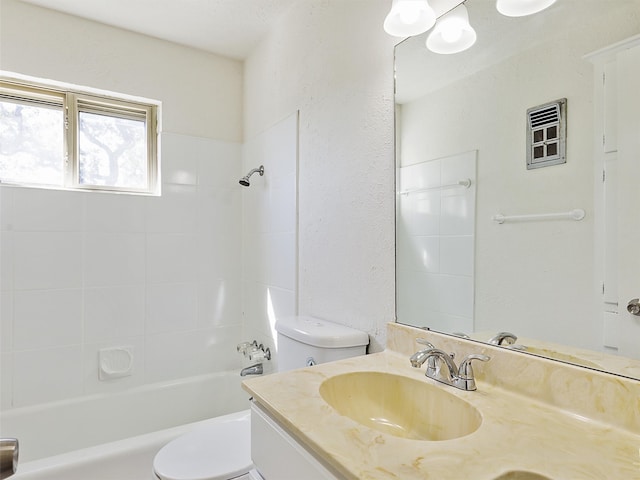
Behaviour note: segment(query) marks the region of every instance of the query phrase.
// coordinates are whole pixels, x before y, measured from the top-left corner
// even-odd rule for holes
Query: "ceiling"
[[[85,18],[106,24],[237,59],[245,59],[272,25],[296,0],[21,0],[21,1]]]

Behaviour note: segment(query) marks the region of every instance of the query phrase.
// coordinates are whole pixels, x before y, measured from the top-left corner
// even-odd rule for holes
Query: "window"
[[[0,183],[55,188],[141,193],[155,193],[159,168],[157,150],[157,104],[139,102],[86,92],[55,88],[1,78],[0,83]]]

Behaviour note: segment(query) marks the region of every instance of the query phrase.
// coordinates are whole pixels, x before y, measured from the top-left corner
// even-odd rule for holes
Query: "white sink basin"
[[[320,396],[339,413],[361,424],[387,434],[409,439],[435,441],[454,439],[471,434],[481,426],[482,418],[477,409],[465,401],[450,393],[443,387],[435,386],[425,381],[383,372],[353,372],[328,378],[320,385]]]

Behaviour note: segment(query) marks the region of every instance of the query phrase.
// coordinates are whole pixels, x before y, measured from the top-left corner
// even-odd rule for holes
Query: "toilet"
[[[158,451],[153,462],[153,469],[156,479],[163,480],[258,480],[262,478],[252,465],[250,443],[250,416],[249,409],[235,413],[210,419],[192,431],[173,440]],[[345,326],[307,316],[294,316],[279,319],[275,325],[278,339],[277,359],[278,363],[278,371],[286,371],[365,354],[369,339],[367,333]]]

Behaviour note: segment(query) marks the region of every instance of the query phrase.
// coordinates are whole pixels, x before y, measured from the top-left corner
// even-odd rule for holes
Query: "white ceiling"
[[[238,59],[245,59],[277,18],[284,13],[295,0],[22,0],[22,1],[132,31]]]

